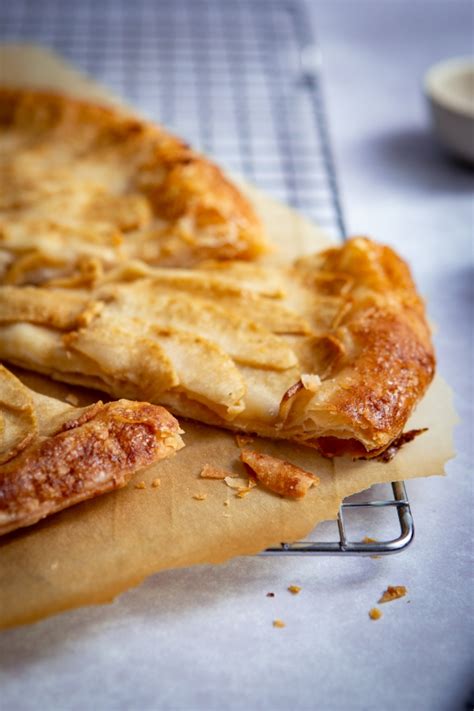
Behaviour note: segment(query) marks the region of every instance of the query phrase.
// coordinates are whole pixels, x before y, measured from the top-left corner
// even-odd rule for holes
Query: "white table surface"
[[[457,458],[448,465],[449,477],[410,482],[407,486],[416,523],[416,541],[403,555],[382,559],[289,558],[237,559],[227,565],[166,572],[153,577],[109,606],[77,610],[33,625],[3,633],[0,638],[0,709],[40,709],[408,709],[427,710],[468,708],[472,593],[470,582],[472,435],[473,213],[471,173],[445,159],[432,142],[420,89],[421,76],[432,63],[445,57],[470,53],[472,42],[472,3],[455,1],[369,0],[324,0],[310,4],[323,52],[326,96],[345,212],[351,233],[366,233],[395,246],[409,261],[439,329],[436,339],[440,370],[455,389],[457,406],[463,421],[456,431]],[[409,589],[409,597],[386,606],[382,620],[371,623],[366,614],[387,584],[405,584]],[[298,597],[285,591],[290,582],[303,586]],[[285,620],[286,629],[272,628],[273,618]]]

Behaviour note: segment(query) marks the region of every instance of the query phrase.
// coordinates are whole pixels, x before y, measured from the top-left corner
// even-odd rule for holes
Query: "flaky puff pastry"
[[[99,402],[84,408],[77,408],[37,393],[29,389],[4,367],[0,365],[0,535],[33,524],[51,514],[83,501],[125,486],[134,473],[146,466],[170,456],[183,446],[178,423],[164,408],[146,403],[122,400],[105,404]]]
[[[155,269],[138,262],[109,273],[90,291],[71,288],[0,287],[0,357],[65,381],[97,387],[113,395],[161,403],[177,414],[234,430],[290,440],[318,448],[325,455],[377,456],[402,433],[405,423],[433,377],[435,361],[424,308],[405,263],[392,250],[364,238],[354,238],[342,246],[300,259],[288,267],[273,268],[244,263],[210,264],[198,270]]]
[[[76,277],[86,281],[102,270],[127,258],[138,258],[150,264],[189,266],[205,258],[252,259],[266,250],[262,227],[250,204],[216,166],[163,129],[115,108],[108,108],[57,94],[25,89],[0,88],[0,270],[4,283],[38,283],[76,273]]]

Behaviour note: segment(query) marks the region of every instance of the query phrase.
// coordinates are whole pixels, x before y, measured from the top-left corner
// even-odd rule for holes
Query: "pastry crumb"
[[[296,585],[291,585],[288,587],[288,591],[295,595],[299,594],[302,589],[300,586]]]
[[[134,488],[142,490],[146,488],[146,484],[145,481],[141,481],[134,484]]]
[[[241,460],[251,469],[257,480],[266,488],[273,492],[282,496],[297,499],[303,498],[310,487],[317,486],[320,482],[319,478],[314,475],[287,461],[268,455],[246,449],[241,452]]]
[[[377,620],[381,618],[382,616],[382,612],[377,608],[372,608],[369,612],[368,614],[371,620]]]
[[[378,540],[367,536],[365,536],[362,540],[363,543],[371,544],[374,543],[378,543]],[[378,559],[382,557],[379,555],[371,555],[370,558],[373,559]]]
[[[275,597],[275,593],[273,592],[268,592],[266,595],[266,597],[272,598]]]
[[[151,484],[153,488],[159,488],[161,485],[161,481],[159,478],[155,478],[154,480],[153,478],[152,484]]]
[[[204,479],[224,480],[228,477],[237,477],[238,475],[224,469],[217,467],[212,466],[208,464],[205,464],[202,469],[200,473],[200,477]]]
[[[286,625],[281,619],[277,619],[273,620],[273,627],[279,628],[283,628],[287,626]]]
[[[192,498],[198,501],[203,501],[207,499],[207,494],[203,493],[196,493],[198,494],[194,494]]]
[[[233,478],[227,475],[224,479],[225,484],[229,487],[231,488],[239,491],[248,488],[247,483],[246,485],[241,478],[240,481],[234,481],[235,475]]]
[[[239,487],[238,492],[236,495],[239,498],[244,498],[251,490],[257,486],[257,481],[253,478],[249,478],[247,484],[247,486],[243,486]]]
[[[224,506],[228,507],[229,505],[229,500],[225,500],[223,503]]]
[[[405,596],[407,592],[407,588],[404,586],[388,586],[379,600],[379,604],[385,603]]]
[[[79,398],[75,395],[72,393],[68,393],[65,397],[65,401],[72,405],[77,406],[79,405]]]
[[[253,443],[255,438],[254,437],[250,435],[241,434],[237,434],[236,433],[235,438],[237,444],[240,448],[244,447],[248,444],[249,444]]]

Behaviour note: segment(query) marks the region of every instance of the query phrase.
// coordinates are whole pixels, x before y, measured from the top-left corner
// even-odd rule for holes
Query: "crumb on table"
[[[155,488],[159,488],[161,485],[161,480],[158,478],[154,478],[152,482],[152,487]]]
[[[381,618],[382,617],[382,613],[379,608],[374,607],[368,613],[371,620],[377,620]]]
[[[273,592],[268,592],[266,595],[266,597],[272,598],[275,597],[275,593]]]
[[[286,625],[281,619],[277,619],[273,620],[273,627],[279,628],[283,628],[287,626]]]
[[[134,484],[134,488],[142,490],[146,488],[146,484],[145,481],[140,481]]]
[[[378,540],[367,536],[365,536],[362,540],[362,542],[367,544],[378,543]],[[378,555],[377,555],[371,555],[370,558],[373,559],[378,559],[382,557]]]
[[[206,500],[207,496],[207,494],[203,493],[198,493],[193,495],[193,499],[197,500],[198,501],[202,501]]]
[[[302,589],[300,586],[296,585],[291,585],[288,587],[288,591],[295,595],[299,594]]]
[[[407,588],[404,586],[388,586],[379,600],[379,604],[385,603],[405,596],[407,592]]]

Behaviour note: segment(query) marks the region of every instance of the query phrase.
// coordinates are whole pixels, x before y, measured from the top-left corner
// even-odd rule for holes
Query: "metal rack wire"
[[[342,240],[345,232],[322,95],[318,52],[303,0],[178,0],[162,2],[155,0],[101,0],[80,0],[18,0],[0,5],[0,41],[31,42],[50,47],[153,119],[160,122],[223,165],[227,170],[241,174],[274,197],[289,204]],[[266,554],[302,554],[383,555],[403,550],[411,541],[415,531],[404,484],[392,484],[392,494],[378,499],[345,500],[338,516],[338,541],[304,541],[267,550]],[[396,512],[399,532],[383,542],[369,543],[350,539],[347,520],[349,511],[373,512],[382,509]]]

